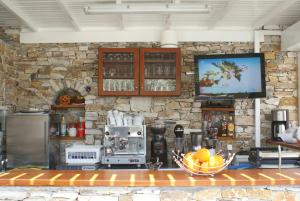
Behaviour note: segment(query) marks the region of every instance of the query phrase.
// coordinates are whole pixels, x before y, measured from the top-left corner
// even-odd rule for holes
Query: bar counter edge
[[[160,170],[156,171],[146,170],[99,170],[95,171],[67,170],[48,170],[26,169],[14,169],[0,174],[0,186],[91,186],[114,187],[191,187],[224,186],[261,186],[300,185],[300,168],[295,169],[259,169],[237,170],[225,170],[213,176],[192,176],[182,170]]]

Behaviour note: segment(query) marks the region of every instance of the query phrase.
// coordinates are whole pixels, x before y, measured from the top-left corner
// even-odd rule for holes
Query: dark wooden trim
[[[267,142],[267,143],[275,145],[279,145],[283,147],[292,148],[290,149],[300,150],[300,144],[298,143],[293,144],[284,142],[277,141],[273,141],[269,139],[265,141]]]
[[[211,107],[204,107],[200,109],[203,111],[224,111],[233,112],[236,110],[233,108],[225,108]]]
[[[85,104],[72,104],[68,105],[51,105],[51,109],[54,110],[64,109],[79,108],[83,108],[83,109],[85,108]]]

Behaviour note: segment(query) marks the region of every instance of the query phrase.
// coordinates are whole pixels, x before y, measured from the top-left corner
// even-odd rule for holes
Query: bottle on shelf
[[[227,122],[226,117],[224,114],[222,120],[221,118],[219,133],[219,137],[226,137],[227,135]]]
[[[62,136],[66,136],[67,134],[67,125],[65,119],[65,118],[66,117],[62,116],[61,121],[61,131],[60,135]]]
[[[235,129],[235,125],[233,120],[233,116],[229,116],[229,119],[227,125],[227,131],[228,137],[233,137],[234,135]]]

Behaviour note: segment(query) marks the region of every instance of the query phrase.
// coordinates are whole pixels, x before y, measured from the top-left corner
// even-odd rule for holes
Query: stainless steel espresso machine
[[[103,141],[104,151],[101,162],[109,167],[114,164],[135,164],[139,167],[146,162],[146,125],[132,126],[120,126],[106,125],[104,131],[105,129],[105,135]]]

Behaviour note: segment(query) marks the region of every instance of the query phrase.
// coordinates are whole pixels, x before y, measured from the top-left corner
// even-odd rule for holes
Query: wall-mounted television
[[[248,53],[246,54],[233,54],[211,55],[195,55],[194,59],[195,65],[195,90],[196,98],[201,100],[214,99],[225,99],[248,98],[260,98],[266,96],[264,58],[264,54],[260,53]]]

